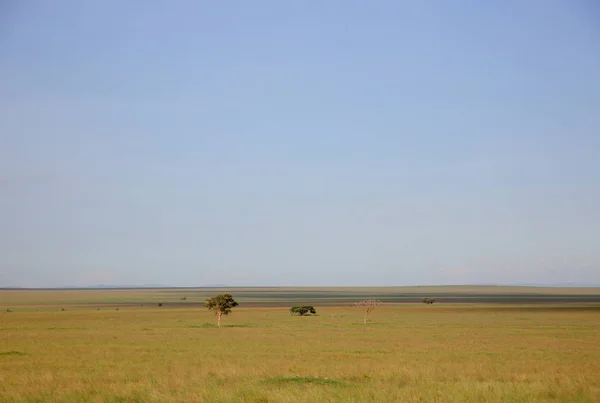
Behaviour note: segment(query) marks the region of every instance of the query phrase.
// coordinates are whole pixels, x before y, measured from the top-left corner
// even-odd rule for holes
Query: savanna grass
[[[125,302],[117,312],[113,305],[85,309],[85,294],[78,294],[76,302],[64,306],[66,310],[43,310],[45,300],[35,295],[36,306],[11,302],[13,313],[0,312],[0,402],[406,402],[600,402],[600,307],[593,305],[448,305],[441,301],[433,305],[414,304],[384,305],[376,308],[367,325],[362,325],[362,311],[348,306],[316,306],[320,316],[304,317],[290,316],[287,307],[236,308],[219,329],[212,313],[193,305],[169,308],[169,300],[159,295],[165,306],[130,307]],[[54,296],[48,305],[66,304]],[[122,300],[147,298],[122,294]]]

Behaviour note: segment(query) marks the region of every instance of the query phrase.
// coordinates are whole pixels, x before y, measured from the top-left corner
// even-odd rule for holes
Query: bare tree
[[[364,324],[367,324],[369,314],[379,305],[381,304],[381,301],[379,301],[373,298],[369,298],[355,303],[353,305],[354,307],[358,307],[362,309],[364,313]]]

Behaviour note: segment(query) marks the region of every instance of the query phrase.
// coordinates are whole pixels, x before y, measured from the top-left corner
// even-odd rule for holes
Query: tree
[[[223,315],[229,315],[234,307],[236,307],[239,305],[233,298],[231,294],[227,293],[223,293],[213,297],[209,298],[205,300],[204,306],[208,309],[214,312],[217,317],[217,321],[218,327],[221,327],[221,320]]]
[[[367,324],[369,314],[379,305],[381,304],[381,302],[373,298],[369,298],[355,303],[353,305],[354,307],[358,307],[362,309],[364,313],[364,324]]]
[[[421,299],[421,302],[425,304],[432,304],[437,301],[436,300],[435,298],[426,297]]]
[[[305,316],[311,314],[316,314],[316,309],[312,306],[294,306],[290,308],[290,314],[292,315]]]

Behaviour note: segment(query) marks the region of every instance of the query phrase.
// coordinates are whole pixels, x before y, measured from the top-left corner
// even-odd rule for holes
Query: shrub
[[[312,314],[316,314],[316,309],[312,306],[294,306],[290,308],[290,314],[293,315],[302,316],[306,316]]]
[[[161,307],[164,305],[162,303],[158,303],[158,306]]]
[[[426,297],[421,299],[421,302],[425,304],[432,304],[437,301],[436,300],[435,298]]]

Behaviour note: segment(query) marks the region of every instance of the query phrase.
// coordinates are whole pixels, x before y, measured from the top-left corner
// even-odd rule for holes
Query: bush
[[[161,307],[164,305],[162,303],[158,303],[158,306]]]
[[[290,314],[293,315],[302,316],[306,316],[312,314],[316,314],[316,309],[312,306],[294,306],[290,308]]]
[[[437,301],[436,300],[436,299],[428,297],[420,299],[422,300],[420,301],[425,304],[432,304]]]

